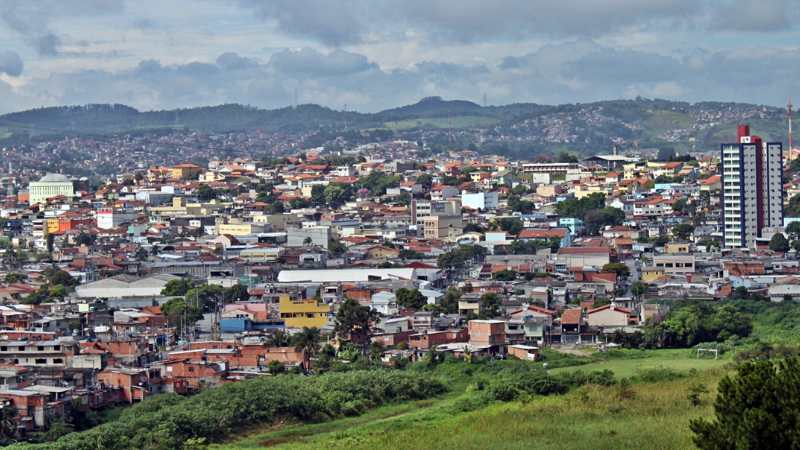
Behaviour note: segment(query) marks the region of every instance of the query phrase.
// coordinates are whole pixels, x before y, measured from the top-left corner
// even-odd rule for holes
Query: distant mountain
[[[722,142],[734,139],[735,124],[748,121],[756,133],[770,140],[785,141],[785,111],[779,108],[751,104],[712,102],[691,103],[648,99],[614,100],[580,104],[546,105],[523,103],[498,106],[483,106],[467,101],[427,97],[414,104],[372,113],[340,111],[313,104],[269,110],[235,104],[161,111],[139,111],[126,105],[108,104],[40,108],[0,116],[0,137],[15,139],[54,135],[101,134],[169,129],[188,129],[209,132],[219,132],[258,129],[291,134],[324,131],[323,136],[334,136],[342,130],[383,130],[404,138],[416,139],[423,136],[440,147],[481,144],[479,149],[515,154],[564,149],[578,151],[607,151],[615,145],[625,148],[637,148],[672,146],[679,150],[714,150]]]

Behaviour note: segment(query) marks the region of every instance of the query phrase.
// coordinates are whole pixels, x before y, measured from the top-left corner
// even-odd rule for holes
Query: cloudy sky
[[[518,102],[563,103],[642,96],[693,101],[706,100],[736,101],[783,105],[791,95],[800,100],[800,0],[253,0],[0,0],[0,112],[60,104],[123,103],[142,109],[162,109],[234,102],[272,108],[299,102],[370,111],[411,103],[422,97],[436,95],[499,104]]]

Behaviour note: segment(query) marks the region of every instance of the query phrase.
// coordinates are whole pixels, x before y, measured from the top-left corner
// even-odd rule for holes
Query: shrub
[[[340,416],[358,414],[369,408],[389,402],[428,398],[445,392],[444,385],[431,376],[397,371],[373,370],[320,375],[316,377],[286,376],[261,378],[226,385],[204,391],[192,397],[184,398],[171,394],[156,396],[126,410],[119,418],[84,432],[72,433],[46,445],[20,446],[15,448],[80,449],[104,448],[109,450],[134,448],[160,450],[196,447],[198,442],[218,442],[242,426],[270,422],[283,418],[307,421],[318,421]]]

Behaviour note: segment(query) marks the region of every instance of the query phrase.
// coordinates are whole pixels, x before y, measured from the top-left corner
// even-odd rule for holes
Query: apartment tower
[[[783,226],[783,200],[782,169],[783,155],[781,143],[764,143],[760,136],[751,135],[749,125],[739,125],[737,129],[737,143],[721,144],[722,212],[723,245],[727,248],[735,248],[740,247],[751,248],[755,247],[756,239],[761,237],[763,228]]]

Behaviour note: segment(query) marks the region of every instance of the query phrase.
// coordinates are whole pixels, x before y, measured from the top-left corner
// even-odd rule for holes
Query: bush
[[[20,446],[15,448],[80,449],[100,448],[109,449],[181,449],[188,442],[218,442],[242,427],[286,418],[304,421],[318,421],[346,415],[358,414],[369,408],[390,402],[423,399],[443,393],[445,389],[443,384],[430,376],[397,371],[373,370],[320,375],[316,377],[286,376],[262,378],[230,384],[204,391],[192,397],[184,398],[171,394],[159,395],[129,408],[117,419],[84,432],[72,433],[46,445]]]
[[[648,383],[654,383],[670,381],[685,377],[684,374],[665,367],[656,367],[658,368],[640,369],[634,377],[633,376],[634,381],[638,381]]]

